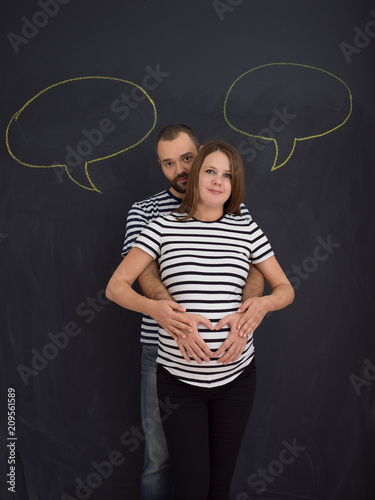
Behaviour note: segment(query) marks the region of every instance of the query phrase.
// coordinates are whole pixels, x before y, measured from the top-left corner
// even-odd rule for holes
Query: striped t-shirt
[[[164,190],[142,201],[134,203],[129,211],[126,224],[126,230],[125,239],[122,252],[123,257],[129,252],[138,236],[147,225],[153,220],[162,215],[168,215],[178,208],[182,200],[176,197],[168,190]],[[141,343],[144,345],[157,345],[158,341],[158,332],[159,326],[156,321],[147,315],[143,315],[141,327]],[[241,208],[243,216],[249,218],[250,215],[246,207],[242,203]]]
[[[246,283],[250,265],[260,262],[272,256],[273,252],[266,236],[252,219],[225,213],[218,221],[204,222],[192,218],[186,221],[177,220],[174,215],[162,216],[150,223],[142,232],[133,246],[138,247],[158,260],[162,282],[174,300],[184,306],[188,312],[201,314],[208,318],[214,326],[220,319],[228,314],[236,312],[242,301],[242,289]],[[193,358],[188,364],[182,355],[176,343],[166,331],[160,328],[157,361],[181,381],[203,387],[214,387],[228,383],[236,378],[252,360],[254,353],[253,339],[251,335],[244,351],[238,360],[225,366],[216,362],[216,358],[199,365]],[[200,325],[199,333],[210,349],[214,352],[220,347],[231,331],[227,325],[219,331],[211,331]]]

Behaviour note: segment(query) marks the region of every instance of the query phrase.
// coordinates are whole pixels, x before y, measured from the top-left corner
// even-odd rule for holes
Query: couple
[[[255,393],[256,373],[252,333],[267,312],[284,308],[293,301],[294,292],[287,278],[277,262],[267,239],[241,203],[244,191],[244,173],[241,159],[234,147],[219,141],[210,141],[200,148],[194,133],[187,126],[168,126],[158,135],[157,152],[164,173],[171,185],[171,189],[132,207],[127,225],[126,255],[107,285],[107,297],[125,308],[144,313],[159,324],[157,358],[157,396],[161,402],[168,400],[174,410],[161,416],[172,468],[175,499],[212,500],[228,499],[234,469]],[[150,480],[153,462],[160,462],[160,442],[150,447],[146,443],[142,498],[170,498],[171,489],[157,493]],[[142,368],[143,385],[142,406],[152,405],[147,371],[150,367],[150,355],[147,346],[153,347],[156,335],[147,317],[142,325],[142,338],[146,353]],[[249,276],[250,264],[254,264],[269,284],[271,294],[256,298]],[[137,278],[146,296],[141,296],[131,288]],[[155,281],[157,259],[163,287]],[[169,474],[169,467],[159,472],[159,479]],[[144,226],[152,220],[139,235],[139,226]],[[144,487],[148,478],[148,494]]]

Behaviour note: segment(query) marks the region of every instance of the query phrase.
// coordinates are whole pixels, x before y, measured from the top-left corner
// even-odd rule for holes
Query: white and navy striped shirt
[[[165,190],[139,202],[134,203],[129,211],[126,224],[126,230],[125,239],[122,252],[123,257],[129,252],[138,236],[147,225],[153,220],[162,215],[168,215],[178,208],[182,199],[175,197],[169,190]],[[156,321],[147,315],[143,315],[141,327],[141,343],[144,345],[157,345],[158,341],[158,332],[159,326]],[[242,203],[241,208],[243,216],[249,218],[250,215],[246,207]]]
[[[184,306],[188,312],[201,314],[208,318],[214,326],[220,319],[228,314],[236,312],[242,301],[242,289],[245,285],[251,263],[258,263],[272,256],[273,252],[266,236],[252,219],[225,213],[218,221],[204,222],[192,218],[186,221],[179,220],[173,215],[159,217],[148,225],[142,232],[133,246],[141,249],[158,260],[162,282],[174,300]],[[253,337],[250,337],[243,353],[237,361],[226,366],[217,363],[216,359],[199,364],[194,360],[186,362],[177,345],[170,335],[160,328],[157,361],[181,381],[203,387],[214,387],[228,383],[236,378],[252,360],[254,354]],[[200,325],[199,333],[210,349],[214,352],[220,347],[230,332],[229,325],[218,331],[211,331]]]

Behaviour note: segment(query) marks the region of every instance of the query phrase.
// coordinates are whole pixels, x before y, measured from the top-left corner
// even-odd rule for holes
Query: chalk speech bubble
[[[286,164],[293,155],[297,142],[321,137],[336,130],[345,124],[352,112],[352,94],[346,83],[338,77],[329,72],[319,68],[295,63],[270,63],[253,68],[239,76],[230,87],[224,100],[224,118],[231,128],[251,138],[274,142],[275,148],[275,156],[271,170],[275,170]]]
[[[156,125],[157,115],[155,104],[146,91],[135,83],[123,79],[101,76],[86,76],[67,80],[53,84],[40,92],[29,100],[13,115],[6,129],[6,146],[11,157],[22,165],[34,168],[64,168],[69,178],[79,186],[90,191],[101,192],[94,184],[89,174],[89,165],[115,156],[137,146],[147,138]]]

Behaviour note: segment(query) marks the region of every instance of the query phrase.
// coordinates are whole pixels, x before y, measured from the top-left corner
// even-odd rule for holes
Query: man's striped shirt
[[[138,236],[147,225],[153,220],[162,215],[168,215],[178,208],[182,200],[176,197],[168,190],[164,190],[142,201],[134,203],[129,211],[126,224],[126,230],[125,239],[122,252],[122,257],[128,253]],[[146,315],[143,315],[141,327],[141,343],[145,345],[157,345],[158,341],[158,332],[159,326],[156,321]],[[251,217],[246,207],[242,203],[241,210],[244,217]]]
[[[236,312],[242,301],[242,289],[246,283],[250,265],[261,262],[272,256],[273,252],[266,236],[252,219],[225,213],[218,221],[204,222],[192,218],[186,221],[179,220],[173,215],[159,217],[148,225],[142,232],[133,245],[145,251],[158,261],[162,281],[173,299],[184,306],[188,312],[201,314],[208,318],[214,326],[220,319],[228,314]],[[216,359],[199,364],[194,360],[186,362],[172,337],[160,327],[157,362],[161,364],[172,374],[184,382],[203,387],[214,387],[228,383],[236,378],[252,360],[254,354],[253,337],[250,337],[243,353],[238,360],[225,366],[216,362]],[[199,333],[210,349],[214,352],[222,345],[230,331],[229,326],[224,326],[219,332],[211,331],[200,324]]]

